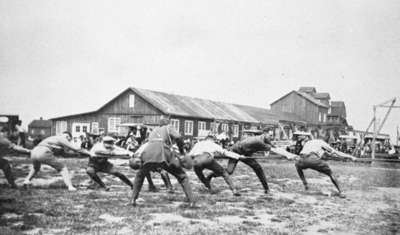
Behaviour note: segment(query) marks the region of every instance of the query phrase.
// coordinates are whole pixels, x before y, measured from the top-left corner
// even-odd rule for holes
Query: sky
[[[227,102],[269,108],[269,104],[289,92],[303,86],[315,86],[318,92],[329,92],[332,100],[341,100],[346,103],[348,122],[357,129],[364,130],[372,119],[372,106],[383,102],[394,97],[400,97],[400,0],[338,0],[334,1],[306,0],[301,1],[275,0],[210,0],[194,1],[190,0],[148,1],[56,1],[52,0],[24,1],[0,0],[0,113],[19,114],[25,125],[38,117],[48,118],[95,110],[129,86]],[[382,131],[394,136],[400,121],[400,109],[392,111]],[[378,117],[382,118],[384,110],[379,110]]]

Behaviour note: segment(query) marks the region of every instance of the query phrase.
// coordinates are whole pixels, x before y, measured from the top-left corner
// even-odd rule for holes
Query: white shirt
[[[191,150],[188,155],[191,156],[195,156],[207,153],[213,156],[216,154],[224,155],[226,157],[234,159],[238,159],[242,156],[240,155],[235,153],[227,150],[223,148],[219,145],[210,140],[205,140],[199,142],[195,144]]]
[[[313,153],[317,155],[317,156],[321,158],[325,152],[335,152],[335,150],[328,144],[324,141],[319,139],[314,139],[307,142],[306,142],[301,152],[299,153],[302,155],[307,155]]]

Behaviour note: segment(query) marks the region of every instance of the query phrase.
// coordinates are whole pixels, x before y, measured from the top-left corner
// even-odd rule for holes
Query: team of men
[[[167,173],[174,175],[181,185],[190,206],[194,206],[195,202],[189,178],[184,169],[193,169],[200,181],[212,192],[211,181],[213,177],[223,177],[235,197],[240,195],[230,176],[234,171],[238,162],[242,162],[253,169],[261,183],[266,194],[270,192],[264,171],[261,166],[252,155],[260,151],[273,151],[277,148],[272,144],[270,135],[266,134],[247,138],[236,143],[228,150],[215,143],[212,136],[195,144],[189,152],[185,154],[183,139],[175,129],[169,125],[169,119],[160,119],[160,126],[156,128],[149,134],[148,141],[140,147],[136,153],[115,146],[115,139],[107,136],[103,138],[102,142],[94,145],[90,151],[76,147],[70,143],[72,136],[68,131],[59,136],[52,136],[43,140],[31,150],[12,144],[7,138],[7,130],[3,128],[0,135],[0,166],[12,188],[16,188],[11,168],[7,160],[3,158],[10,150],[30,154],[32,165],[31,169],[24,182],[24,186],[31,185],[31,180],[40,170],[41,164],[49,165],[60,172],[66,185],[71,192],[77,190],[72,184],[67,166],[56,157],[64,155],[64,149],[68,149],[88,156],[89,160],[86,171],[90,178],[102,188],[107,191],[109,190],[96,173],[101,172],[113,175],[117,177],[132,189],[132,195],[130,203],[135,206],[145,178],[149,181],[150,190],[155,188],[150,176],[150,172],[159,172],[167,188],[171,192],[172,186]],[[322,160],[325,154],[354,160],[353,156],[336,151],[325,142],[321,140],[304,140],[304,145],[299,157],[295,155],[297,159],[295,165],[300,178],[308,191],[308,184],[302,171],[309,168],[328,175],[337,189],[340,197],[344,196],[338,183],[327,163]],[[123,174],[119,172],[108,159],[115,156],[125,156],[130,157],[129,163],[132,169],[138,170],[133,183]],[[226,169],[215,160],[219,158],[229,159]],[[203,172],[204,168],[212,171],[208,176],[204,176]],[[289,159],[293,158],[290,154],[284,155]],[[179,153],[173,148],[175,144],[178,148]]]

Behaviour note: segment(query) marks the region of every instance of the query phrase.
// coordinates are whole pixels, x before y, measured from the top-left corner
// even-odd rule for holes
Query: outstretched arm
[[[89,155],[89,156],[91,155],[89,151],[85,149],[81,149],[81,148],[75,146],[65,139],[61,139],[59,142],[62,146],[68,149],[70,149],[76,152],[78,152],[85,155]]]
[[[245,157],[236,153],[223,149],[220,152],[222,155],[227,157],[228,158],[234,159],[237,160],[244,158],[245,158]]]
[[[330,155],[333,156],[344,159],[349,159],[353,161],[357,160],[356,159],[354,156],[350,155],[334,149],[328,145],[324,146],[322,146],[323,150]]]
[[[21,153],[30,154],[31,150],[25,148],[21,146],[15,145],[13,145],[12,148],[14,150]]]
[[[335,150],[331,155],[344,159],[349,159],[353,161],[357,160],[357,158],[349,154],[348,154]]]
[[[271,147],[271,152],[273,152],[282,156],[283,156],[289,160],[296,159],[300,158],[299,157],[298,155],[291,153],[281,148],[273,147],[272,149]]]
[[[91,153],[92,153],[92,156],[110,157],[115,156],[133,156],[133,152],[127,150],[117,146],[114,146],[114,149],[110,150],[100,148],[96,149],[93,149]]]

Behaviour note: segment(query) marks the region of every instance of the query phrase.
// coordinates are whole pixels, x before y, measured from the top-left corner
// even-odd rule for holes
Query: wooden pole
[[[382,128],[388,117],[396,101],[396,98],[394,98],[391,102],[391,103],[390,107],[389,107],[387,112],[378,129],[377,132],[380,133]]]
[[[377,127],[376,112],[376,106],[373,106],[373,120],[374,118],[373,127],[373,136],[371,150],[372,150],[371,154],[371,158],[374,159],[375,159],[375,146],[377,134],[376,131],[377,131]]]

